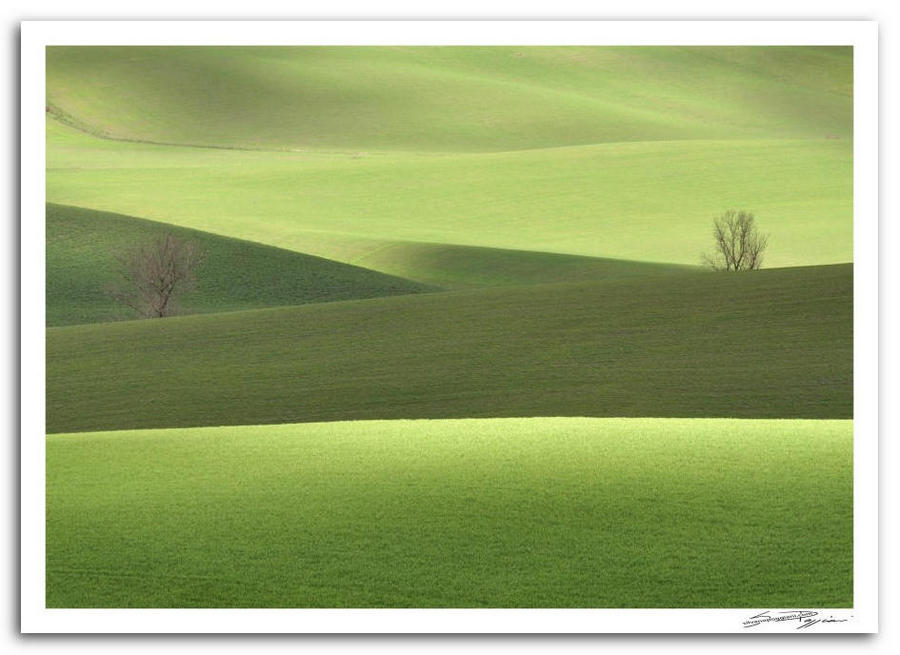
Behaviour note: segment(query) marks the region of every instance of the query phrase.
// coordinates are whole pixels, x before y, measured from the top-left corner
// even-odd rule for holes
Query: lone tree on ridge
[[[140,316],[146,318],[161,318],[173,315],[177,311],[176,298],[179,294],[192,288],[196,282],[196,270],[204,258],[204,254],[197,243],[180,239],[166,232],[143,244],[126,249],[115,255],[119,268],[119,282],[108,290],[108,295],[118,302],[131,308]]]
[[[713,234],[715,241],[715,251],[713,255],[703,254],[703,262],[715,271],[734,271],[755,270],[760,268],[763,260],[763,254],[767,247],[769,235],[760,233],[757,227],[752,212],[730,210],[714,220]]]

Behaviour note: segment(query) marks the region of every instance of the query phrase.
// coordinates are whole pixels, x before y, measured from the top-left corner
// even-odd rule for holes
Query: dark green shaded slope
[[[181,313],[205,313],[424,292],[435,289],[426,285],[374,271],[313,256],[147,220],[105,212],[48,203],[46,212],[47,274],[47,322],[50,326],[129,319],[135,317],[129,308],[116,304],[104,292],[104,288],[116,280],[115,253],[166,232],[199,242],[207,257],[199,271],[197,288],[180,298]]]
[[[775,418],[849,418],[852,414],[852,265],[838,265],[729,274],[693,273],[609,281],[415,295],[237,313],[49,329],[47,343],[47,428],[49,432],[159,427],[296,422],[349,419],[538,416],[651,416]]]
[[[353,259],[355,264],[448,289],[499,286],[507,286],[611,279],[683,272],[700,268],[691,266],[564,254],[448,244],[405,242],[400,241],[385,244]]]

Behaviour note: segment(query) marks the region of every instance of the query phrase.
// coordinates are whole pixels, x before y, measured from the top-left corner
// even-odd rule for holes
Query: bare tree
[[[146,243],[129,248],[117,254],[116,259],[119,265],[120,281],[108,290],[108,294],[117,301],[133,309],[139,315],[146,318],[160,318],[173,315],[176,310],[176,295],[192,288],[196,281],[196,270],[205,256],[196,242],[186,241],[167,233],[159,236]]]
[[[733,271],[756,270],[762,266],[763,254],[768,244],[769,235],[759,233],[753,214],[749,212],[729,210],[721,216],[714,219],[713,235],[715,240],[716,249],[713,255],[703,254],[703,262],[715,271]]]

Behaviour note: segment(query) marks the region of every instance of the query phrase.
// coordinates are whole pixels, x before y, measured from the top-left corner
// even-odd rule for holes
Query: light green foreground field
[[[47,606],[52,607],[845,607],[852,606],[852,426],[850,421],[805,421],[545,418],[444,421],[385,421],[52,435],[47,438]]]

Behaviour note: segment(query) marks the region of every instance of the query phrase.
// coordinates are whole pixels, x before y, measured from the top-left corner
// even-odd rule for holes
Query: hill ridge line
[[[161,227],[206,234],[238,243],[245,243],[264,248],[275,249],[287,253],[295,254],[381,273],[347,261],[337,260],[307,252],[290,249],[268,243],[247,239],[212,231],[144,217],[100,208],[56,202],[46,202],[47,207],[68,208],[106,214],[119,218],[126,218],[153,224]],[[400,278],[400,276],[392,275],[392,277]],[[386,275],[392,274],[382,273]]]
[[[59,202],[46,202],[47,206],[76,209],[107,214],[155,224],[160,226],[206,234],[240,243],[246,243],[266,248],[272,248],[284,252],[306,256],[367,270],[402,279],[409,280],[409,278],[373,269],[356,262],[383,249],[402,244],[491,251],[507,253],[542,255],[591,261],[602,261],[678,267],[687,270],[703,270],[700,266],[661,261],[648,261],[614,257],[604,257],[574,253],[499,247],[403,239],[378,240],[348,232],[313,229],[302,229],[297,231],[311,233],[349,237],[363,241],[371,241],[380,244],[373,250],[346,260],[339,260],[305,251],[296,250],[260,241],[237,237],[222,233],[178,224],[111,210]],[[780,268],[796,268],[794,267],[776,267]]]
[[[188,148],[202,150],[215,150],[260,153],[286,153],[342,156],[355,157],[361,153],[388,156],[417,156],[425,158],[476,157],[495,155],[527,153],[610,146],[625,144],[674,144],[717,143],[728,144],[774,142],[802,142],[841,141],[852,142],[852,139],[831,136],[819,138],[805,137],[773,137],[769,136],[751,137],[745,135],[735,139],[717,138],[687,138],[673,139],[669,138],[602,141],[589,141],[581,143],[480,151],[387,150],[367,148],[342,150],[291,147],[287,148],[236,146],[227,145],[161,141],[112,136],[103,133],[79,122],[77,118],[63,119],[61,115],[70,116],[58,109],[59,113],[50,112],[51,119],[86,136],[106,141],[128,144],[146,145],[170,148]]]

